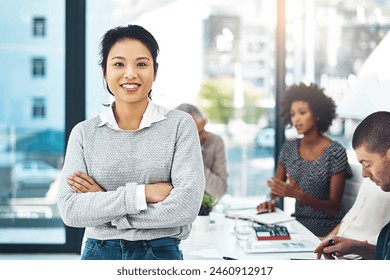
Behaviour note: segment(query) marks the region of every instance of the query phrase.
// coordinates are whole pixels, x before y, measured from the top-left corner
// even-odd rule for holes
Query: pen
[[[331,238],[329,238],[328,241],[328,246],[332,246],[335,245],[335,241]],[[334,255],[337,253],[333,252],[331,254],[332,256],[336,256]]]
[[[237,259],[225,256],[223,256],[223,259],[226,260],[237,260]]]

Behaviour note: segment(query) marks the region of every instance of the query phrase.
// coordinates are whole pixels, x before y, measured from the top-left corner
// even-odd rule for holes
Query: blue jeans
[[[175,238],[165,237],[157,239],[144,241],[129,241],[121,239],[107,240],[99,240],[91,238],[87,238],[84,250],[81,257],[82,260],[182,260],[183,258],[182,252],[179,248],[180,240]]]

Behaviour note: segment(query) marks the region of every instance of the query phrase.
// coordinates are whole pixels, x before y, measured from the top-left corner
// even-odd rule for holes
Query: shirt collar
[[[169,110],[159,106],[155,104],[149,99],[148,105],[144,113],[138,130],[151,126],[151,124],[161,121],[167,118],[166,116]],[[122,130],[118,125],[115,118],[113,110],[116,102],[112,102],[109,107],[108,107],[101,112],[99,116],[101,120],[98,126],[100,127],[105,125],[110,128],[114,130]]]

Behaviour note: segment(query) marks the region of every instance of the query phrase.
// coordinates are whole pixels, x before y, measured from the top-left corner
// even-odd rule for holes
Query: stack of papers
[[[287,222],[294,220],[295,220],[295,218],[289,215],[288,215],[281,210],[278,209],[276,212],[266,213],[258,213],[256,209],[249,209],[245,210],[239,210],[231,211],[226,213],[226,217],[236,219],[234,218],[249,220],[253,221],[260,224],[269,225],[277,224]]]

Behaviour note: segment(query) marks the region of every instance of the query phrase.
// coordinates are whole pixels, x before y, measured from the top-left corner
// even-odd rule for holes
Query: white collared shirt
[[[144,113],[139,127],[137,130],[140,130],[144,128],[150,127],[152,124],[160,121],[166,119],[166,115],[169,111],[169,110],[159,106],[155,104],[149,99],[148,105]],[[112,102],[110,106],[100,113],[99,117],[100,117],[101,121],[98,126],[100,127],[105,125],[111,129],[116,130],[123,130],[119,127],[115,118],[113,110],[116,102]],[[142,185],[137,185],[136,196],[136,206],[138,210],[146,210],[147,208],[145,193],[145,184],[140,184]]]
[[[140,130],[144,128],[149,127],[154,123],[158,122],[162,120],[166,119],[166,114],[170,111],[162,107],[155,105],[149,98],[149,102],[147,107],[142,118],[139,128],[136,130]],[[110,128],[114,130],[122,130],[118,125],[115,118],[113,110],[115,103],[114,101],[110,106],[105,109],[99,116],[101,120],[99,127],[106,125]]]
[[[390,193],[383,192],[381,188],[377,186],[369,178],[363,178],[356,200],[352,207],[343,219],[337,235],[358,240],[365,241],[376,246],[378,236],[380,231],[390,219]]]

